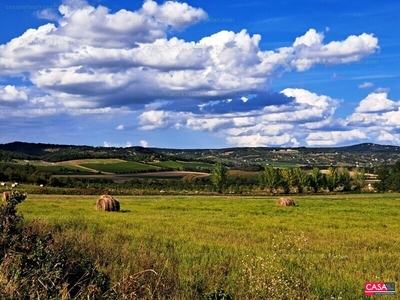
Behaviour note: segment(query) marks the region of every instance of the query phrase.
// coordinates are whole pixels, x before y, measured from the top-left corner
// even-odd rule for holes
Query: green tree
[[[339,173],[337,169],[331,166],[331,167],[328,168],[328,172],[326,174],[326,185],[329,191],[330,192],[334,191],[340,184],[340,180]]]
[[[283,168],[285,169],[280,169],[280,173],[281,177],[280,185],[282,188],[285,194],[289,194],[291,188],[295,183],[295,178],[294,173],[292,168]]]
[[[308,175],[305,171],[298,167],[297,167],[293,169],[294,181],[293,183],[295,187],[296,186],[299,193],[303,193],[305,187],[309,186],[310,182],[310,179]]]
[[[377,191],[382,191],[384,192],[390,190],[398,192],[400,192],[400,160],[399,160],[392,166],[384,166],[384,165],[379,167],[376,172],[380,181],[375,184],[375,187],[379,190]]]
[[[343,187],[341,188],[345,191],[349,191],[351,188],[351,177],[349,172],[347,168],[339,168],[341,169],[337,170],[338,176],[338,186]]]
[[[212,182],[217,189],[219,193],[223,193],[223,189],[227,182],[228,178],[228,171],[227,167],[226,167],[220,163],[217,163],[214,167],[212,172],[211,174],[211,178]]]
[[[379,181],[374,184],[374,185],[377,189],[379,192],[383,192],[389,190],[389,183],[390,173],[390,169],[388,166],[382,165],[377,168],[375,172]]]
[[[263,171],[259,174],[260,185],[262,189],[263,189],[267,188],[271,194],[273,191],[279,187],[281,179],[279,171],[271,166],[265,166]]]
[[[366,177],[365,175],[365,171],[363,168],[359,169],[360,168],[355,168],[353,171],[352,182],[355,189],[355,190],[360,191],[361,191],[362,187],[364,186]]]
[[[320,171],[317,167],[314,167],[311,174],[310,175],[310,185],[311,187],[314,191],[316,193],[323,187],[325,186],[325,175],[322,173]]]

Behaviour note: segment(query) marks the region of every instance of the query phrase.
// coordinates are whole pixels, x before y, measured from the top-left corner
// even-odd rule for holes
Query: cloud
[[[51,9],[44,9],[44,10],[37,12],[36,15],[39,19],[41,19],[53,21],[58,21],[59,19],[59,17],[56,12],[55,12]]]
[[[132,146],[131,142],[127,142],[126,144],[114,143],[109,142],[105,141],[103,143],[103,147],[111,148],[115,147],[116,148],[121,148],[121,147],[125,148],[132,147]]]
[[[141,140],[140,143],[141,146],[144,147],[148,147],[148,142],[145,140]]]
[[[358,88],[361,89],[365,89],[374,87],[374,84],[371,82],[365,82],[363,83],[358,85]]]
[[[217,102],[205,105],[195,113],[191,112],[166,110],[169,106],[160,107],[159,110],[144,111],[139,117],[142,130],[151,130],[165,128],[179,128],[183,127],[191,130],[209,132],[226,140],[227,144],[239,146],[299,146],[299,140],[304,140],[311,128],[315,130],[331,130],[334,123],[332,119],[333,114],[339,105],[339,101],[324,95],[319,95],[303,89],[286,89],[279,93],[271,95],[263,95],[269,97],[251,98],[244,102],[238,98],[236,104],[233,100],[221,103]],[[237,105],[250,106],[248,110],[241,108],[227,109],[230,104],[233,108]],[[268,100],[262,105],[260,99]],[[215,104],[216,109],[207,108]],[[254,99],[256,105],[251,104]]]
[[[384,88],[380,87],[376,89],[375,92],[376,93],[388,93],[390,92],[390,88]]]
[[[25,102],[29,99],[25,91],[16,87],[12,85],[8,85],[6,86],[0,87],[0,104],[7,104]]]
[[[398,134],[392,134],[384,130],[382,130],[381,132],[380,130],[380,134],[377,139],[377,140],[381,142],[390,142],[399,144],[400,142],[400,135]]]
[[[291,51],[295,53],[295,57],[291,63],[297,70],[302,71],[307,70],[316,64],[321,64],[332,65],[341,64],[358,61],[367,56],[373,53],[379,49],[378,43],[378,39],[371,34],[364,33],[358,36],[352,35],[341,41],[333,41],[327,44],[322,44],[324,37],[323,33],[317,33],[315,29],[310,29],[306,34],[300,37],[296,38]]]
[[[355,110],[356,113],[367,113],[380,112],[391,111],[395,109],[400,106],[400,102],[395,102],[387,98],[387,93],[383,92],[379,93],[372,93],[368,95],[365,99],[361,100],[358,106]]]
[[[135,43],[146,43],[153,42],[157,39],[166,37],[166,33],[169,27],[179,30],[182,30],[202,20],[207,18],[207,14],[200,8],[194,8],[185,3],[181,3],[172,1],[168,1],[163,4],[159,5],[154,1],[150,0],[146,0],[138,11],[133,12],[122,9],[115,13],[110,13],[109,9],[103,6],[99,6],[95,8],[86,4],[76,5],[64,4],[59,7],[59,11],[62,16],[59,22],[62,27],[60,27],[60,32],[63,36],[67,36],[73,38],[103,38],[122,39],[125,45],[135,45]],[[81,28],[85,28],[84,32]]]
[[[277,146],[284,145],[288,144],[291,140],[291,139],[290,135],[286,133],[282,135],[276,136],[262,136],[262,135],[258,133],[258,134],[249,135],[245,136],[233,137],[227,137],[227,143],[230,144],[234,144],[235,146],[242,147],[256,147],[268,145],[273,146]]]
[[[352,129],[354,130],[344,131],[318,132],[311,132],[305,140],[308,146],[332,146],[340,144],[347,142],[365,140],[367,139],[367,135],[363,132],[357,129]]]
[[[84,1],[74,0],[64,0],[57,10],[46,10],[39,12],[38,17],[49,20],[47,24],[26,30],[23,34],[0,46],[0,77],[18,76],[26,78],[26,86],[12,86],[0,87],[0,105],[18,105],[22,109],[11,114],[22,117],[25,111],[31,111],[29,118],[62,116],[71,118],[87,114],[99,122],[110,121],[118,115],[120,124],[114,130],[133,128],[142,130],[185,129],[208,132],[233,145],[253,145],[257,146],[280,145],[297,146],[307,139],[312,144],[317,142],[316,135],[324,135],[323,143],[351,141],[357,139],[364,139],[363,135],[344,128],[345,124],[383,124],[383,118],[387,117],[386,126],[392,127],[396,125],[398,114],[396,102],[379,95],[377,99],[363,99],[352,117],[367,115],[371,122],[335,119],[334,114],[342,101],[303,89],[287,88],[279,92],[269,91],[271,80],[287,72],[306,71],[316,65],[332,65],[358,61],[379,50],[378,39],[372,34],[365,33],[345,37],[341,40],[324,43],[325,34],[311,28],[301,36],[294,36],[292,44],[276,49],[261,49],[261,34],[250,34],[246,29],[237,32],[224,30],[202,37],[193,42],[173,35],[208,18],[206,11],[181,2],[169,1],[159,4],[152,0],[146,0],[139,9],[132,11],[122,9],[115,12],[101,5],[95,7]],[[380,112],[372,122],[372,112]],[[104,145],[115,145],[105,141]],[[343,130],[348,133],[339,134]]]
[[[163,111],[157,111],[153,110],[151,111],[147,111],[142,113],[139,117],[139,124],[141,125],[141,129],[144,130],[153,130],[159,128],[163,128],[167,127],[168,123],[169,114]]]
[[[174,30],[183,30],[207,18],[207,13],[200,8],[196,8],[184,3],[169,1],[161,4],[148,0],[136,11],[121,10],[114,12],[101,5],[94,7],[83,1],[66,1],[58,8],[58,20],[54,19],[53,11],[41,11],[42,16],[49,16],[50,22],[37,28],[28,29],[23,34],[0,46],[0,75],[16,75],[26,74],[31,82],[46,96],[57,100],[57,106],[80,108],[91,108],[129,106],[142,107],[147,104],[159,101],[192,101],[194,110],[198,105],[221,101],[216,105],[205,105],[202,109],[227,110],[243,109],[236,100],[243,97],[249,98],[247,109],[258,109],[263,100],[271,103],[288,101],[277,98],[276,94],[267,92],[269,80],[279,74],[293,70],[304,71],[317,64],[333,63],[338,64],[361,59],[379,49],[378,40],[371,33],[351,36],[342,41],[335,41],[323,44],[324,35],[313,29],[308,30],[303,36],[297,37],[292,45],[274,50],[261,50],[259,46],[261,39],[259,34],[250,35],[246,30],[236,32],[225,30],[201,38],[198,42],[169,37]],[[249,94],[255,95],[255,99],[251,101]],[[232,98],[232,104],[223,103]]]
[[[371,93],[365,98],[361,100],[358,106],[353,113],[343,120],[343,123],[346,128],[357,128],[363,132],[372,140],[389,142],[393,144],[399,144],[400,109],[400,101],[394,101],[389,99],[387,93],[383,92],[379,93]]]

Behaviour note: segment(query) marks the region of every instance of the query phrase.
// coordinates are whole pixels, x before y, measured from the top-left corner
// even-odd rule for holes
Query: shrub
[[[233,300],[233,297],[228,293],[221,288],[219,288],[219,289],[213,292],[207,293],[203,296],[204,300]]]
[[[51,234],[42,234],[33,226],[24,226],[23,221],[23,216],[16,213],[16,206],[25,199],[27,195],[14,192],[5,205],[0,205],[0,299],[51,299],[55,298],[66,299],[76,298],[99,299],[109,288],[110,279],[106,274],[99,272],[90,258],[82,254],[76,253],[65,243],[56,244]]]

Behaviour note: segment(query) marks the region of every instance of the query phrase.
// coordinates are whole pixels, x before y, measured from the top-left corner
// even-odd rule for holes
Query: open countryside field
[[[50,173],[53,174],[78,173],[81,175],[85,175],[92,174],[96,170],[91,170],[86,168],[79,165],[73,161],[58,162],[56,163],[52,162],[48,162],[41,160],[16,160],[20,168],[24,168],[28,163],[36,168],[37,171]],[[15,163],[10,165],[15,166]]]
[[[121,162],[107,163],[81,163],[80,165],[88,168],[97,170],[103,172],[117,173],[126,172],[139,171],[146,172],[144,171],[154,170],[158,169],[158,167],[149,165],[147,164],[129,161],[119,161]]]
[[[159,162],[152,162],[151,165],[153,165],[163,167],[177,168],[181,169],[186,166],[187,167],[194,167],[209,168],[213,168],[214,166],[213,164],[203,163],[204,162],[188,161],[161,161]]]
[[[191,174],[198,178],[202,177],[206,177],[211,174],[201,172],[181,171],[168,171],[156,172],[151,172],[136,173],[128,174],[116,174],[112,173],[106,174],[94,174],[82,176],[80,175],[57,175],[57,177],[62,177],[79,178],[86,177],[84,178],[110,179],[117,183],[122,183],[128,181],[133,178],[142,179],[162,179],[181,180],[185,176]]]
[[[33,165],[38,171],[50,173],[54,175],[67,174],[90,175],[98,172],[100,170],[84,166],[86,164],[92,164],[96,165],[113,164],[120,163],[125,161],[118,159],[82,159],[80,160],[73,160],[58,162],[49,162],[41,160],[16,160],[19,165],[23,168],[27,164]]]
[[[400,283],[400,194],[359,194],[351,195],[295,197],[298,207],[275,207],[276,197],[236,197],[220,196],[212,197],[166,196],[118,197],[123,213],[107,213],[94,210],[96,196],[31,195],[18,207],[28,221],[39,219],[53,227],[56,235],[62,235],[84,251],[92,255],[103,270],[109,272],[115,282],[135,273],[135,285],[145,285],[148,299],[198,299],[205,293],[221,288],[237,299],[363,299],[364,281],[395,281],[398,288]],[[156,272],[144,271],[150,269]]]
[[[158,167],[142,163],[127,161],[120,159],[82,159],[78,160],[74,160],[52,163],[54,162],[38,161],[33,160],[29,161],[18,160],[18,164],[25,165],[28,163],[36,167],[39,171],[52,173],[55,174],[62,174],[69,170],[75,172],[79,169],[80,174],[85,175],[97,172],[114,173],[118,173],[136,171],[144,171],[155,170],[159,169]]]

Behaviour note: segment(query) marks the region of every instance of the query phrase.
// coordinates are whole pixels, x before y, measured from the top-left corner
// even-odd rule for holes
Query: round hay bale
[[[96,210],[109,211],[120,211],[120,205],[118,201],[113,197],[109,195],[101,195],[97,200],[96,206]]]
[[[296,206],[296,205],[293,199],[288,197],[283,197],[278,199],[276,205],[279,206]]]

